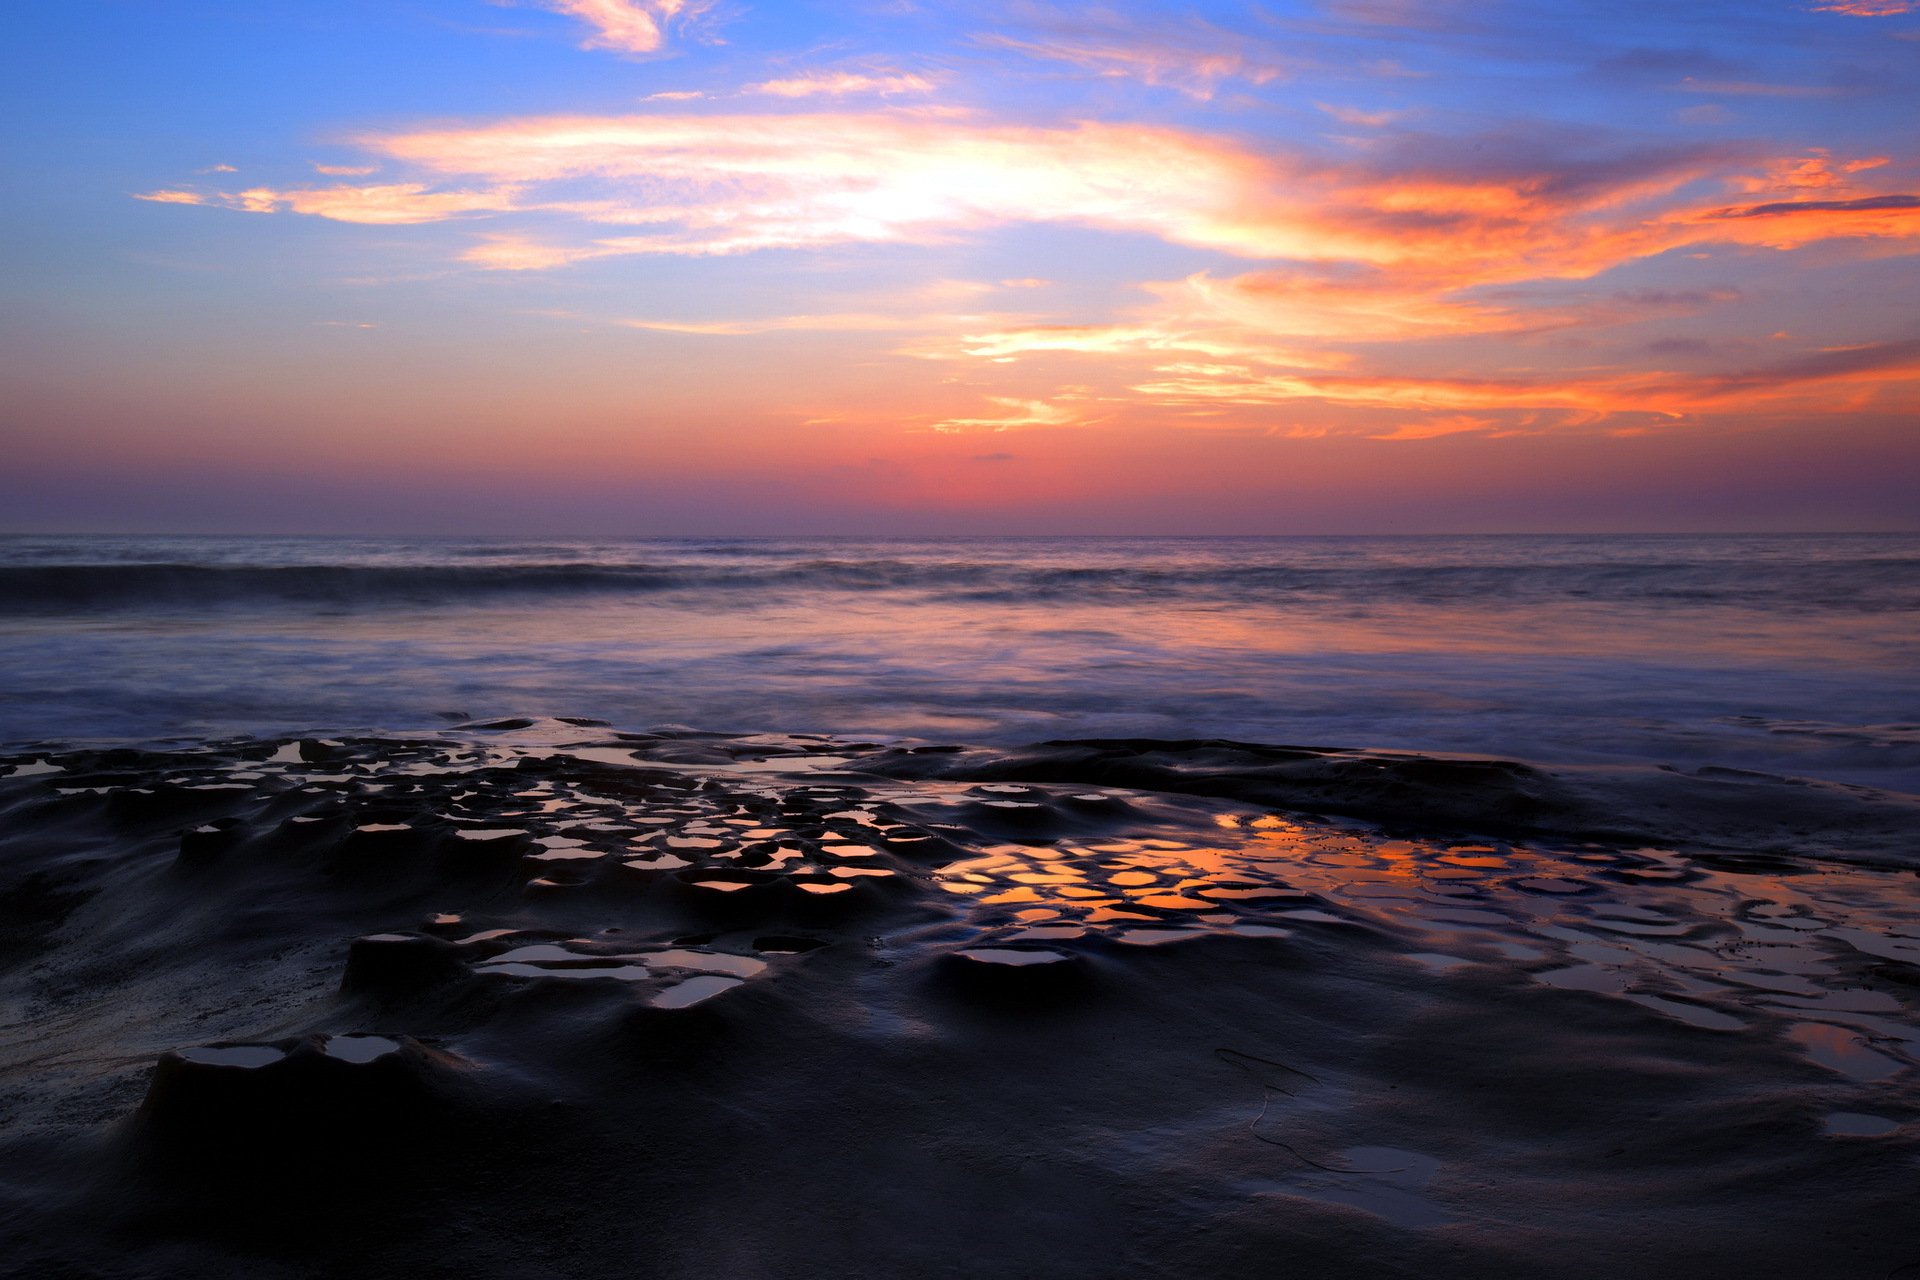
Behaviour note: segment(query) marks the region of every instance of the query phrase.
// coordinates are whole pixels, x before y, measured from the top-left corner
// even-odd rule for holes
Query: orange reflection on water
[[[1402,953],[1427,981],[1495,966],[1580,998],[1620,999],[1710,1032],[1769,1027],[1813,1062],[1860,1082],[1882,1079],[1920,1063],[1920,1023],[1906,989],[1881,982],[1877,967],[1888,961],[1920,965],[1920,908],[1894,872],[1757,858],[1575,844],[1553,847],[1482,841],[1387,839],[1375,832],[1185,799],[1181,814],[1162,797],[1130,796],[1135,809],[1156,809],[1160,822],[1130,824],[1130,836],[1003,843],[938,870],[935,881],[948,891],[972,899],[981,940],[1017,946],[1084,937],[1101,944],[1158,946],[1204,936],[1281,939],[1357,927],[1402,942]]]

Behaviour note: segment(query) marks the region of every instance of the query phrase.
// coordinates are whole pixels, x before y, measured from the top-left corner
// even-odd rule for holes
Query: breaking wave
[[[1026,544],[988,541],[831,548],[805,543],[399,545],[328,562],[325,544],[305,544],[298,557],[238,559],[230,546],[208,555],[138,562],[123,547],[88,561],[70,543],[60,556],[0,552],[0,614],[51,614],[123,610],[272,607],[395,608],[510,603],[513,599],[679,594],[691,605],[704,596],[900,593],[923,599],[1000,604],[1175,600],[1204,604],[1289,603],[1356,608],[1400,604],[1624,603],[1871,612],[1920,608],[1920,547],[1855,539],[1796,547],[1781,539],[1758,550],[1701,539],[1632,556],[1592,538],[1582,558],[1578,540],[1560,540],[1549,556],[1536,545],[1523,555],[1512,540],[1451,540],[1420,550],[1353,539],[1345,550],[1316,541],[1240,540],[1185,545],[1159,540]]]

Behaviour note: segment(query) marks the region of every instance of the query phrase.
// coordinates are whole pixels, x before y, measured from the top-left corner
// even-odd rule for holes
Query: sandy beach
[[[1064,741],[1017,749],[682,731],[636,734],[561,720],[511,720],[410,737],[230,739],[174,747],[15,752],[0,762],[0,862],[6,869],[0,1268],[17,1275],[367,1276],[1906,1276],[1920,1261],[1910,1207],[1920,1140],[1919,804],[1911,796],[1726,769],[1538,768],[1513,761],[1195,741]]]

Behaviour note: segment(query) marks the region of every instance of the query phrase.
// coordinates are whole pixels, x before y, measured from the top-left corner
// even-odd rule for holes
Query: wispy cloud
[[[212,205],[219,202],[201,193],[176,189],[161,189],[144,193],[135,193],[133,198],[154,203],[189,205]]]
[[[707,321],[688,321],[642,318],[622,318],[612,322],[621,327],[650,331],[705,336],[749,336],[783,332],[881,332],[948,331],[961,327],[1010,322],[1011,317],[933,313],[856,312],[852,311],[785,315],[750,319]]]
[[[524,270],[621,255],[708,256],[862,243],[938,243],[965,233],[1030,221],[1155,235],[1165,241],[1250,258],[1391,270],[1373,277],[1294,277],[1263,308],[1323,313],[1330,298],[1343,310],[1371,307],[1391,332],[1444,318],[1449,326],[1486,307],[1442,298],[1448,291],[1507,281],[1579,278],[1692,243],[1723,242],[1779,247],[1829,237],[1913,237],[1920,229],[1904,193],[1882,189],[1826,202],[1709,203],[1684,193],[1712,180],[1748,191],[1815,189],[1839,193],[1882,164],[1881,156],[1839,160],[1824,153],[1768,160],[1724,148],[1599,149],[1567,140],[1494,137],[1489,145],[1406,134],[1346,165],[1191,130],[1123,124],[1041,127],[985,123],[947,113],[898,109],[849,113],[541,117],[368,136],[361,143],[388,161],[457,185],[445,190],[431,181],[210,193],[164,189],[143,198],[261,212],[288,211],[352,222],[415,223],[512,211],[597,229],[589,237],[549,241],[515,228],[476,245],[471,262]]]
[[[1079,404],[1003,396],[988,396],[990,410],[980,416],[946,418],[930,424],[929,430],[944,434],[975,432],[1004,432],[1029,428],[1078,426],[1097,420],[1098,414],[1090,414]]]
[[[1685,92],[1721,96],[1791,98],[1813,98],[1839,96],[1848,91],[1835,85],[1807,85],[1719,79],[1699,79],[1687,77],[1674,86]]]
[[[539,187],[539,206],[589,222],[648,229],[645,234],[598,238],[566,252],[573,260],[624,254],[708,255],[838,244],[936,241],[967,230],[1023,221],[1064,222],[1161,234],[1178,242],[1258,254],[1282,247],[1249,220],[1274,172],[1263,158],[1203,136],[1144,126],[1087,124],[1062,128],[980,124],[936,113],[890,112],[789,115],[558,117],[372,137],[365,144],[394,160],[431,172],[477,179],[497,187]]]
[[[794,99],[811,97],[888,96],[932,93],[937,87],[936,81],[926,75],[898,71],[874,72],[822,71],[769,80],[747,86],[742,92]]]
[[[1069,11],[1030,5],[1021,9],[1022,22],[1012,29],[976,34],[977,45],[1069,66],[1097,77],[1128,79],[1174,90],[1201,101],[1212,98],[1224,82],[1235,79],[1259,86],[1291,76],[1302,65],[1264,40],[1221,28],[1196,17],[1142,23],[1105,8],[1079,8]]]
[[[1816,202],[1710,203],[1683,193],[1712,180],[1748,191],[1815,189],[1846,195],[1882,158],[1837,159],[1823,153],[1767,160],[1712,146],[1603,150],[1518,137],[1492,139],[1497,148],[1407,134],[1347,165],[1194,131],[1126,124],[1039,127],[983,123],[938,112],[893,110],[855,113],[543,117],[369,136],[361,142],[390,162],[457,184],[445,190],[431,181],[210,193],[173,189],[147,193],[145,199],[396,225],[513,212],[595,230],[556,241],[518,228],[490,234],[467,255],[478,266],[526,270],[623,255],[709,256],[863,243],[933,243],[1015,222],[1060,223],[1135,233],[1246,258],[1348,265],[1346,276],[1286,274],[1281,290],[1239,285],[1233,305],[1273,331],[1347,331],[1337,316],[1359,317],[1375,335],[1494,324],[1488,305],[1447,296],[1468,287],[1523,280],[1576,279],[1690,244],[1721,242],[1782,248],[1832,238],[1920,236],[1920,222],[1904,193],[1882,189]]]
[[[594,29],[595,34],[582,43],[583,48],[606,49],[629,54],[650,54],[662,49],[669,26],[687,23],[705,14],[711,7],[710,0],[538,0],[545,8],[576,18]]]
[[[1860,17],[1875,17],[1898,16],[1920,9],[1920,0],[1835,0],[1834,3],[1813,6],[1813,12],[1825,12]]]
[[[1408,113],[1404,111],[1390,110],[1367,111],[1355,108],[1323,103],[1315,103],[1315,107],[1343,124],[1356,127],[1377,128],[1395,123],[1405,118]]]
[[[1906,404],[1911,409],[1920,381],[1920,340],[1835,349],[1750,369],[1700,375],[1634,371],[1564,375],[1466,376],[1354,373],[1275,373],[1205,366],[1172,366],[1161,380],[1133,388],[1162,402],[1255,405],[1310,400],[1353,406],[1452,411],[1566,409],[1602,416],[1631,411],[1676,416],[1733,402],[1748,404],[1823,392],[1838,384],[1898,385],[1907,389]]]
[[[1734,181],[1738,189],[1749,192],[1838,189],[1854,184],[1853,175],[1888,165],[1891,159],[1886,156],[1869,156],[1836,161],[1825,148],[1814,148],[1805,154],[1772,158],[1755,174],[1738,176]]]
[[[207,206],[260,214],[291,212],[351,223],[398,225],[436,222],[471,214],[501,212],[515,207],[513,193],[510,189],[434,191],[421,183],[276,190],[262,187],[235,192],[198,192],[183,190],[161,190],[136,195],[138,199],[154,202]]]

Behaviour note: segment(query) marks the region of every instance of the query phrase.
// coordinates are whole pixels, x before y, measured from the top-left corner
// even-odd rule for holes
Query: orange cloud
[[[1735,185],[1739,190],[1750,192],[1841,188],[1851,185],[1850,175],[1887,165],[1891,158],[1883,156],[1861,158],[1835,163],[1825,148],[1813,148],[1807,155],[1776,158],[1767,162],[1763,174],[1736,178]]]
[[[1904,239],[1920,237],[1920,196],[1897,194],[1842,200],[1784,201],[1698,211],[1686,217],[1690,225],[1713,228],[1707,237],[1777,249],[1790,249],[1821,241],[1848,238]]]
[[[1168,366],[1161,379],[1132,389],[1165,404],[1203,403],[1251,406],[1306,400],[1365,407],[1458,411],[1514,409],[1572,409],[1603,415],[1637,411],[1677,416],[1704,409],[1791,399],[1847,383],[1874,390],[1897,385],[1907,391],[1903,402],[1911,409],[1920,380],[1920,340],[1838,348],[1755,369],[1703,376],[1638,371],[1571,375],[1538,374],[1492,377],[1303,373],[1268,373],[1242,368],[1210,366]]]
[[[1434,417],[1402,424],[1386,432],[1374,434],[1372,438],[1384,440],[1423,440],[1473,432],[1492,432],[1501,425],[1498,419],[1459,414],[1446,416]]]
[[[1550,309],[1516,310],[1490,303],[1454,299],[1419,272],[1372,269],[1329,273],[1301,268],[1256,272],[1222,279],[1202,271],[1179,281],[1146,285],[1153,300],[1126,323],[1029,325],[999,330],[964,329],[909,349],[908,353],[933,358],[973,358],[1005,363],[1038,354],[1067,353],[1098,357],[1164,358],[1166,354],[1252,361],[1298,368],[1333,369],[1350,366],[1354,356],[1338,344],[1399,342],[1432,338],[1538,331],[1574,323],[1574,316]]]
[[[1920,196],[1863,185],[1894,171],[1883,157],[1842,158],[1819,152],[1770,160],[1712,147],[1572,154],[1520,138],[1484,154],[1459,142],[1403,135],[1347,164],[1190,130],[1132,124],[1009,125],[943,109],[544,117],[373,134],[359,142],[411,182],[229,192],[149,191],[141,199],[383,225],[494,218],[464,257],[487,270],[540,270],[622,255],[708,256],[866,244],[938,244],[1008,224],[1050,223],[1129,233],[1262,262],[1258,270],[1145,285],[1143,304],[1114,316],[960,316],[958,298],[918,299],[922,314],[895,314],[901,300],[763,319],[631,320],[633,328],[718,336],[833,330],[902,333],[895,353],[979,365],[1082,361],[1111,394],[1173,414],[1222,412],[1299,401],[1450,416],[1506,411],[1685,414],[1713,404],[1754,404],[1843,385],[1859,396],[1911,381],[1914,360],[1848,357],[1719,377],[1596,367],[1569,372],[1540,368],[1513,339],[1634,319],[1646,310],[1626,297],[1547,305],[1512,286],[1578,280],[1674,250],[1722,244],[1781,250],[1838,239],[1901,241],[1920,236]],[[1092,404],[1018,386],[972,415],[938,419],[937,430],[1000,430],[1081,422]],[[1501,353],[1421,355],[1429,343],[1498,343]],[[1748,193],[1746,203],[1701,198],[1708,184]],[[1690,307],[1736,296],[1695,289]],[[1461,366],[1502,372],[1472,379],[1445,373]]]

